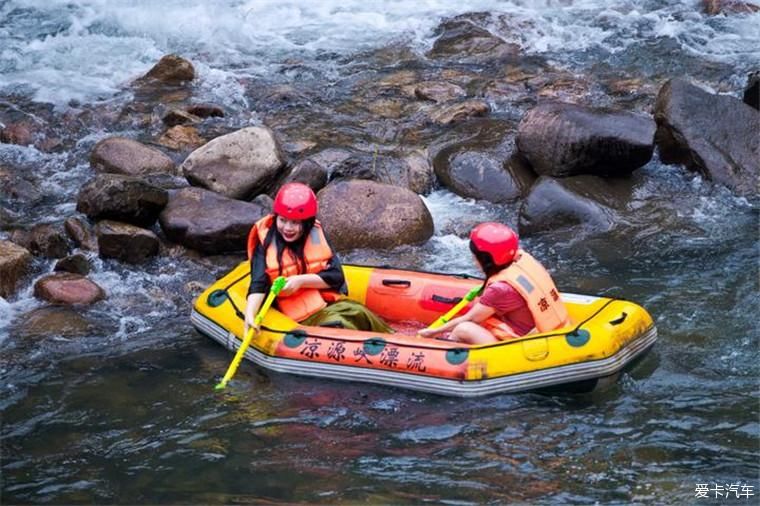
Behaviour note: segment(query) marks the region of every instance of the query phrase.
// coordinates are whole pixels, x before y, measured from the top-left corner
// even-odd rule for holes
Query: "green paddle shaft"
[[[442,326],[449,321],[480,293],[482,287],[475,287],[468,292],[460,302],[459,302],[446,313],[429,325],[428,329],[434,329]]]
[[[253,328],[250,328],[235,356],[229,366],[223,378],[215,387],[216,390],[224,389],[235,373],[242,359],[254,336]],[[286,278],[281,276],[275,279],[265,300],[254,320],[254,325],[259,326],[272,304],[274,299],[284,287],[286,283]]]

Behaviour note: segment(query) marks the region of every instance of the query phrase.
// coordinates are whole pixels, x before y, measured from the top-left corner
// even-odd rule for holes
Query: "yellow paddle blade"
[[[215,387],[216,390],[224,389],[229,381],[234,375],[241,362],[244,355],[252,340],[254,335],[252,327],[244,338],[243,342],[229,366],[223,378]],[[286,284],[286,278],[281,276],[275,279],[265,300],[254,320],[256,326],[260,325],[265,315],[271,306],[275,297],[279,294]]]

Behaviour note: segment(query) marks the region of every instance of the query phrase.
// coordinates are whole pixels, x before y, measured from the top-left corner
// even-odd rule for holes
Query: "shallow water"
[[[32,295],[33,278],[9,301],[0,300],[1,455],[3,504],[156,503],[385,503],[694,504],[696,483],[751,486],[760,496],[760,440],[758,294],[758,206],[656,158],[634,176],[634,200],[620,215],[620,226],[601,234],[575,228],[524,238],[524,246],[550,267],[562,290],[633,299],[654,316],[661,337],[652,352],[607,388],[586,396],[524,394],[460,400],[387,388],[287,376],[244,364],[225,393],[212,390],[232,356],[189,326],[190,305],[197,292],[236,264],[241,256],[162,256],[139,269],[94,257],[91,278],[109,292],[109,302],[79,311],[98,327],[86,337],[20,335],[25,313],[42,305]],[[65,110],[72,99],[83,103],[123,101],[122,83],[145,72],[165,51],[180,51],[197,65],[201,97],[224,104],[242,123],[251,104],[240,78],[253,76],[273,83],[298,79],[308,93],[344,96],[375,62],[362,59],[368,50],[387,45],[425,52],[441,17],[464,12],[454,2],[394,3],[381,9],[358,2],[320,2],[317,7],[297,3],[226,1],[220,15],[209,16],[207,4],[176,0],[165,4],[167,27],[151,2],[42,2],[0,1],[0,91],[4,101],[18,95]],[[478,1],[470,9],[492,12],[490,30],[577,73],[642,75],[652,82],[683,73],[716,90],[738,93],[749,71],[760,64],[760,15],[705,18],[694,2]],[[518,206],[476,202],[439,189],[424,198],[435,220],[436,234],[424,245],[385,251],[354,250],[342,256],[348,262],[476,274],[464,238],[473,224],[486,220],[517,221]],[[84,131],[72,149],[57,155],[0,143],[0,164],[21,168],[33,191],[24,200],[1,195],[20,226],[42,223],[73,212],[78,188],[92,176],[86,157],[96,140],[119,132]],[[53,260],[35,259],[34,279],[52,269]],[[284,62],[294,57],[301,61],[297,77]]]

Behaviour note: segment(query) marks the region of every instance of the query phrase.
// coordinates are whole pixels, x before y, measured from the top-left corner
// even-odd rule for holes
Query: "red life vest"
[[[302,266],[288,247],[283,252],[281,265],[277,259],[277,249],[275,241],[271,241],[266,251],[266,271],[271,283],[279,276],[288,277],[299,274],[316,274],[327,268],[334,254],[328,244],[319,221],[315,221],[310,233],[305,242],[303,254],[306,268],[305,272],[301,272]],[[339,299],[341,295],[331,290],[321,290],[307,287],[288,297],[278,297],[277,302],[279,309],[285,314],[294,320],[299,322],[326,307],[327,302],[332,302]],[[264,245],[270,229],[274,226],[275,216],[271,214],[261,219],[252,227],[248,237],[248,259],[252,258],[257,239],[259,244]]]
[[[489,278],[487,285],[500,281],[508,283],[523,297],[533,318],[536,329],[540,332],[546,332],[558,329],[570,324],[568,312],[561,300],[560,295],[550,275],[541,264],[526,252],[519,250],[515,261],[498,273]],[[498,337],[515,337],[518,335],[508,325],[496,318],[490,318],[485,322],[487,327]]]

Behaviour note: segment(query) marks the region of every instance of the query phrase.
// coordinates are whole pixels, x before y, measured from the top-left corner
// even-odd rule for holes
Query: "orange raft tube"
[[[467,397],[561,386],[569,390],[586,390],[594,388],[600,380],[612,378],[655,343],[657,332],[651,317],[643,308],[629,301],[592,296],[561,293],[573,321],[568,327],[547,333],[534,334],[494,344],[473,346],[460,343],[415,337],[414,331],[383,334],[338,328],[301,326],[275,309],[270,310],[264,320],[261,333],[253,339],[244,357],[263,367],[275,371],[323,378],[375,383],[446,395]],[[482,280],[464,275],[451,275],[376,267],[344,265],[350,298],[362,303],[389,322],[416,322],[427,325],[447,311]],[[197,329],[231,350],[237,350],[241,344],[245,299],[249,284],[249,263],[243,262],[203,292],[194,303],[191,320]]]

